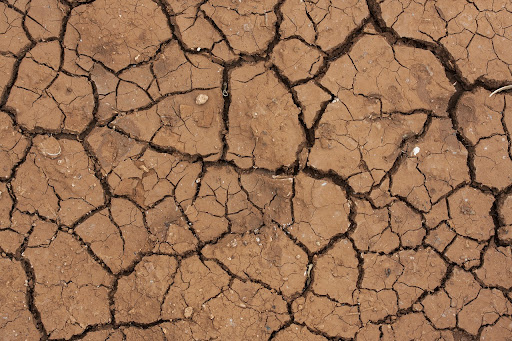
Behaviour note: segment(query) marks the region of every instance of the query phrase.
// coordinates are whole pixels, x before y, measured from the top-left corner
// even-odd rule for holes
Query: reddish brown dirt
[[[512,2],[500,0],[1,0],[0,37],[0,340],[276,340],[283,341],[360,340],[512,340],[512,95],[507,91],[488,97],[494,89],[512,83]]]

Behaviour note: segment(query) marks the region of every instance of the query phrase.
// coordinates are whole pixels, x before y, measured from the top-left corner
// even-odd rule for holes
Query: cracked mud
[[[305,340],[512,340],[512,94],[508,90],[489,96],[495,89],[512,83],[512,4],[507,0],[75,0],[0,0],[0,307],[0,340]]]

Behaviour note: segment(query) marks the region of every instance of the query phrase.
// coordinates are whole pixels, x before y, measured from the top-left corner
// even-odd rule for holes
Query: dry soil
[[[512,1],[500,0],[0,0],[0,340],[293,340],[512,340],[512,93],[505,91],[490,97],[491,91],[512,82]]]

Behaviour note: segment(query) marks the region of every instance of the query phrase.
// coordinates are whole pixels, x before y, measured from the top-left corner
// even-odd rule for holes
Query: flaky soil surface
[[[512,93],[505,91],[490,97],[491,91],[512,82],[512,2],[505,0],[122,0],[0,0],[0,340],[290,340],[512,340]]]

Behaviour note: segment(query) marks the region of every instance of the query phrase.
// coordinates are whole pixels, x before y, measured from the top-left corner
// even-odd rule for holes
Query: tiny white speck
[[[420,151],[420,148],[419,147],[415,147],[413,150],[413,152],[412,152],[415,157]]]

